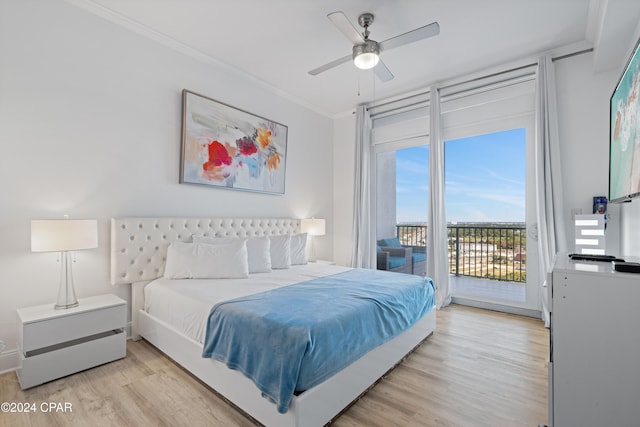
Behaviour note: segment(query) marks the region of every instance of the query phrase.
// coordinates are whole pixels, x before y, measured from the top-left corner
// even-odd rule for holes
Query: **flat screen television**
[[[640,41],[639,39],[610,98],[610,153],[609,176],[609,201],[615,203],[629,201],[633,198],[640,196]]]

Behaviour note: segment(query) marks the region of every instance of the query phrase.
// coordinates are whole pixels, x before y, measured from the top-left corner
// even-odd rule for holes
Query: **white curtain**
[[[547,327],[549,326],[549,318],[547,272],[551,269],[555,254],[567,252],[566,237],[563,216],[564,209],[563,204],[561,165],[558,131],[555,75],[551,57],[547,55],[539,58],[536,85],[535,159],[536,200],[537,222],[539,287],[542,317]]]
[[[431,87],[430,96],[429,165],[429,180],[430,184],[429,195],[429,206],[427,236],[427,275],[434,280],[436,287],[436,308],[446,307],[451,302],[449,269],[448,262],[447,229],[446,214],[444,198],[444,142],[441,136],[440,109],[440,99],[438,87]]]
[[[354,203],[353,232],[352,241],[353,241],[352,266],[363,268],[376,268],[375,233],[375,226],[374,191],[372,179],[372,154],[371,133],[372,125],[369,113],[363,104],[357,107],[356,118],[356,145],[355,168]]]

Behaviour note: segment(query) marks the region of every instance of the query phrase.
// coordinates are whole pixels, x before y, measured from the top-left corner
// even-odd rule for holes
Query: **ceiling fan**
[[[337,59],[310,71],[309,75],[316,75],[342,64],[352,60],[357,67],[363,69],[373,68],[378,78],[384,82],[391,80],[394,76],[380,59],[380,52],[438,35],[440,31],[439,24],[435,22],[380,42],[369,39],[369,26],[374,22],[374,15],[370,13],[364,13],[359,16],[358,21],[359,25],[365,29],[361,35],[343,12],[338,11],[326,15],[346,37],[353,43],[352,54]]]

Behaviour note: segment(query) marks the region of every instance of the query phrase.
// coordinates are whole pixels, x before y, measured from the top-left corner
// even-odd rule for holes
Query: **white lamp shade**
[[[376,66],[379,61],[379,57],[376,53],[372,52],[366,52],[361,54],[354,58],[354,63],[358,68],[363,69],[370,69]]]
[[[376,66],[380,60],[379,56],[380,50],[378,43],[372,40],[367,39],[363,43],[354,45],[352,51],[352,55],[354,63],[359,69],[370,69]]]
[[[74,250],[98,248],[97,220],[75,220],[64,219],[60,220],[31,220],[31,248],[32,252],[39,252],[56,251],[60,252]]]
[[[301,232],[306,233],[311,236],[322,236],[326,234],[325,220],[323,219],[309,218],[311,219],[301,219]]]

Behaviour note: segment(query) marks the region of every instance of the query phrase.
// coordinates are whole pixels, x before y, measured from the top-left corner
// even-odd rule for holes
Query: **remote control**
[[[640,273],[640,263],[632,262],[615,262],[614,260],[613,264],[616,271],[623,272],[636,273]]]
[[[608,255],[599,255],[581,254],[573,253],[568,256],[573,260],[591,261],[608,262],[624,262],[624,259],[618,258],[614,256]]]

